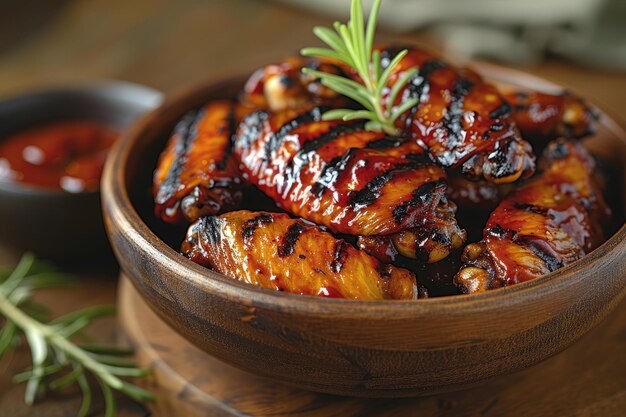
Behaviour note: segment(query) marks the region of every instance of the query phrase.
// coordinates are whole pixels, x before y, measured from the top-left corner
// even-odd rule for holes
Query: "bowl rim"
[[[76,82],[61,86],[47,86],[40,88],[34,88],[18,93],[11,94],[0,98],[0,112],[4,111],[5,106],[9,106],[24,100],[48,97],[57,100],[62,96],[87,94],[94,98],[134,104],[144,106],[147,111],[151,111],[163,102],[163,93],[151,87],[136,83],[121,80],[109,79],[96,79],[96,80]],[[76,196],[94,196],[100,194],[101,186],[96,189],[74,193],[59,189],[48,188],[26,183],[16,183],[0,181],[0,193],[8,193],[32,196],[76,198]],[[132,121],[126,128],[120,129],[119,141],[123,136],[127,127],[133,125]],[[0,137],[0,142],[4,141],[7,137]],[[80,119],[67,119],[74,122]]]
[[[196,85],[196,89],[183,89],[167,97],[159,107],[143,115],[123,136],[114,146],[105,166],[102,182],[103,207],[108,221],[112,223],[152,260],[160,264],[177,280],[184,280],[207,293],[216,293],[242,304],[288,312],[320,316],[331,316],[337,314],[350,318],[394,317],[403,318],[434,316],[461,311],[469,313],[474,311],[497,310],[504,304],[528,303],[529,299],[550,296],[575,285],[588,275],[579,273],[601,260],[607,254],[626,241],[626,222],[596,249],[573,263],[536,279],[517,284],[480,293],[437,297],[418,300],[384,300],[374,301],[305,296],[271,290],[231,278],[194,263],[173,249],[157,236],[140,217],[130,199],[126,185],[126,165],[134,145],[149,127],[153,118],[166,111],[181,101],[188,100],[200,91],[206,95],[246,78],[241,76],[218,80],[210,80]],[[488,79],[526,87],[534,85],[540,88],[564,90],[558,84],[522,71],[482,62],[472,62],[470,66]],[[598,123],[602,125],[626,145],[626,131],[604,111],[600,110],[601,117]]]

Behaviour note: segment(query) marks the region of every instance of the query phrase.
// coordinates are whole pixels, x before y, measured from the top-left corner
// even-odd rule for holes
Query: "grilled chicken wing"
[[[234,130],[233,103],[225,101],[214,101],[200,109],[188,112],[176,126],[159,160],[153,179],[153,187],[156,215],[166,222],[175,223],[185,220],[194,221],[202,216],[214,214],[236,208],[242,198],[242,183],[237,162],[231,155],[231,136]]]
[[[212,102],[199,111],[190,112],[181,119],[161,156],[154,178],[154,192],[157,216],[170,223],[176,223],[184,220],[193,221],[200,217],[234,209],[238,206],[242,195],[242,185],[237,164],[231,155],[231,136],[238,122],[247,115],[258,110],[277,110],[296,109],[309,106],[313,103],[345,106],[347,100],[332,90],[325,87],[315,78],[301,72],[304,66],[338,74],[342,71],[338,66],[313,59],[290,58],[279,64],[267,66],[255,72],[246,84],[236,105],[223,101]]]
[[[530,141],[537,148],[543,148],[547,142],[558,137],[575,138],[580,138],[593,133],[595,129],[595,122],[598,116],[594,110],[581,98],[567,92],[555,95],[539,92],[510,91],[504,95],[513,108],[513,117],[524,138]]]
[[[440,202],[434,209],[434,213],[422,227],[411,227],[394,234],[371,236],[359,236],[357,244],[362,249],[385,262],[394,262],[398,254],[410,258],[418,259],[427,263],[437,262],[447,257],[451,251],[461,248],[466,238],[465,230],[460,229],[455,217],[457,207],[452,201],[446,200],[445,196],[440,196]]]
[[[484,230],[482,242],[466,246],[463,257],[465,264],[455,278],[456,283],[463,292],[477,292],[530,280],[551,272],[578,259],[596,247],[604,239],[601,224],[611,215],[593,178],[594,160],[579,143],[572,141],[559,141],[551,144],[544,153],[544,171],[538,178],[523,186],[503,200],[491,215]]]
[[[293,214],[327,227],[333,232],[361,236],[375,236],[418,231],[421,238],[435,234],[440,237],[436,242],[448,251],[462,244],[466,236],[454,220],[454,212],[445,197],[446,184],[444,171],[428,160],[420,146],[413,141],[386,137],[382,132],[366,131],[362,121],[342,122],[320,120],[325,108],[315,107],[306,111],[258,112],[250,115],[241,123],[235,141],[234,150],[246,178],[269,196],[283,208]],[[430,242],[418,241],[415,246],[426,249],[431,247]],[[416,257],[419,251],[414,250],[411,257]]]
[[[418,297],[418,290],[414,274],[407,270],[382,263],[364,252],[356,249],[342,239],[337,239],[317,226],[294,219],[285,214],[261,212],[237,211],[214,217],[205,217],[192,224],[182,248],[183,254],[195,262],[236,279],[266,288],[298,294],[367,300],[400,299],[414,299]]]
[[[302,69],[306,67],[338,75],[344,75],[343,70],[338,66],[328,62],[322,62],[313,58],[290,57],[278,64],[269,65],[256,71],[248,80],[240,97],[241,108],[240,113],[241,118],[251,111],[262,110],[279,111],[287,109],[294,109],[315,104],[337,105],[342,106],[347,105],[347,100],[332,89],[324,86],[317,78],[303,73]]]
[[[508,183],[533,175],[535,162],[531,146],[523,140],[511,114],[511,107],[495,87],[487,83],[476,73],[468,69],[455,67],[427,52],[411,47],[408,53],[393,70],[389,80],[391,88],[408,68],[418,67],[419,71],[397,97],[397,106],[409,98],[419,97],[420,103],[397,119],[397,126],[412,136],[428,153],[432,159],[445,168],[458,169],[472,179],[482,178],[495,183]],[[387,66],[402,48],[380,48],[383,67]]]

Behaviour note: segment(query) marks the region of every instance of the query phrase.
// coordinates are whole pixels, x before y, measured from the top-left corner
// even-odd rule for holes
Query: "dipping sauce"
[[[120,134],[117,130],[101,123],[90,121],[68,121],[47,124],[20,132],[12,136],[0,140],[0,182],[22,183],[39,187],[66,191],[72,193],[97,190],[108,151]]]

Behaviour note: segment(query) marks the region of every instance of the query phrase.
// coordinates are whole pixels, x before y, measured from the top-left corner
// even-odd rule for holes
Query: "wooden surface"
[[[11,11],[2,14],[2,18],[11,20],[10,24],[0,24],[0,97],[43,86],[101,78],[115,78],[142,83],[168,92],[216,76],[250,69],[295,52],[301,47],[315,42],[310,30],[312,25],[329,23],[328,17],[311,15],[266,1],[238,0],[108,0],[60,1],[64,6],[53,12],[33,1],[16,2],[12,7],[22,9],[22,13]],[[541,384],[534,380],[516,391],[505,388],[512,383],[504,380],[496,391],[493,409],[509,403],[514,415],[521,415],[524,409],[528,415],[622,416],[626,406],[624,352],[626,348],[626,303],[622,304],[603,324],[566,352],[538,366],[536,376]],[[626,75],[612,72],[590,70],[561,60],[549,59],[540,66],[526,69],[532,73],[556,81],[588,97],[613,115],[625,120]],[[28,410],[22,403],[22,387],[12,387],[10,376],[23,368],[28,352],[0,361],[0,417],[36,416],[74,416],[78,400],[65,398],[49,401]],[[87,305],[115,302],[114,273],[99,277],[87,274],[82,284],[74,289],[45,293],[43,298],[57,314]],[[456,398],[446,401],[435,397],[423,401],[442,416],[468,415]],[[11,264],[19,255],[9,248],[0,248],[0,264]],[[381,34],[381,39],[407,39],[426,43],[422,34],[395,35]],[[17,20],[19,15],[32,17],[36,13],[46,18],[27,26]],[[141,416],[146,414],[129,405],[119,416]],[[471,404],[490,406],[480,397],[468,400]],[[566,377],[545,364],[561,369],[569,369]],[[579,360],[565,360],[571,352],[577,352]],[[112,336],[113,328],[110,324],[105,335]],[[510,377],[514,383],[521,373]]]
[[[148,307],[127,279],[122,278],[119,295],[121,328],[136,350],[139,363],[154,368],[154,377],[144,386],[158,394],[160,401],[157,407],[150,407],[157,417],[180,415],[188,417],[213,416],[289,416],[298,417],[405,416],[409,417],[480,416],[621,416],[626,408],[626,357],[623,353],[626,339],[626,303],[622,304],[614,314],[597,328],[568,350],[530,369],[508,376],[492,380],[477,388],[456,393],[416,399],[360,399],[317,394],[278,384],[270,380],[241,371],[205,354],[172,330]]]
[[[60,395],[51,396],[45,401],[37,403],[32,407],[24,405],[24,384],[16,385],[12,384],[12,376],[25,370],[32,363],[28,349],[23,348],[15,353],[9,354],[0,361],[0,417],[75,417],[80,405],[80,395],[74,390]],[[117,276],[118,272],[115,264],[103,264],[96,268],[74,267],[63,269],[72,272],[81,279],[76,287],[42,291],[37,294],[37,300],[50,308],[54,317],[88,306],[112,304],[116,302]],[[100,342],[115,343],[117,338],[117,328],[115,318],[98,321],[90,330],[90,335]],[[136,404],[119,396],[119,410],[118,417],[142,417],[150,415],[143,405]],[[19,258],[19,253],[9,247],[0,245],[0,265],[13,265]],[[96,394],[92,417],[102,416],[104,407],[101,398]]]

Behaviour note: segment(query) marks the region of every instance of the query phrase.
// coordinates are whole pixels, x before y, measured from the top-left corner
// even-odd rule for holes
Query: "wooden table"
[[[237,0],[220,1],[174,0],[84,0],[61,2],[63,6],[20,37],[6,29],[19,30],[20,25],[0,25],[0,41],[11,35],[11,48],[0,49],[0,97],[43,86],[77,82],[99,78],[114,78],[146,84],[168,93],[181,87],[224,74],[245,72],[271,61],[297,52],[300,47],[316,44],[310,28],[317,24],[329,24],[329,17],[312,15],[265,1]],[[489,384],[468,394],[427,398],[420,402],[420,415],[445,416],[477,415],[496,416],[512,410],[511,415],[623,416],[626,411],[626,302],[600,326],[566,352],[538,365],[545,375],[529,370]],[[555,59],[550,59],[538,67],[527,69],[532,73],[557,82],[584,95],[621,120],[626,120],[626,108],[622,105],[626,92],[626,75],[586,69]],[[53,398],[29,410],[21,404],[23,386],[13,387],[9,377],[28,363],[26,351],[0,362],[0,417],[39,416],[73,416],[77,407],[77,398]],[[75,289],[47,292],[40,297],[58,314],[87,305],[115,302],[117,272],[113,269],[105,273],[83,272],[83,281]],[[406,41],[435,45],[423,33],[398,35],[381,32],[380,39]],[[134,404],[125,401],[119,416],[146,416],[146,411]],[[103,339],[114,340],[115,323],[109,321],[96,328]],[[0,264],[12,263],[19,256],[7,247],[0,247]],[[23,1],[23,14],[50,13],[47,9],[29,8],[33,2]],[[513,391],[509,388],[513,382],[524,390]],[[529,378],[526,385],[519,385],[520,378]]]

